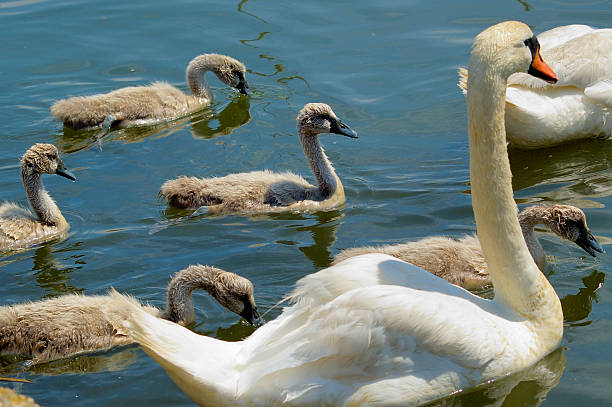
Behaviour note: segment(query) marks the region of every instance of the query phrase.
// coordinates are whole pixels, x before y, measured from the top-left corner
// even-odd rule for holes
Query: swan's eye
[[[525,40],[524,43],[530,50],[533,56],[536,52],[540,47],[540,45],[536,35]]]

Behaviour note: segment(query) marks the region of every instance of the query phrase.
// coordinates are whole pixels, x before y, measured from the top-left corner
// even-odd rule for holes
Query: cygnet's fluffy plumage
[[[0,407],[40,407],[32,398],[19,394],[11,389],[4,387],[0,387]]]
[[[52,105],[51,112],[55,117],[63,122],[64,126],[76,129],[87,129],[115,125],[125,127],[150,124],[175,119],[199,110],[211,103],[213,96],[204,77],[206,71],[212,71],[221,81],[245,94],[248,86],[245,76],[246,69],[243,63],[228,56],[216,54],[203,54],[193,59],[189,64],[186,72],[187,82],[192,94],[188,95],[170,84],[163,82],[155,82],[151,85],[126,87],[108,93],[82,97],[74,97],[58,101]]]
[[[257,171],[210,178],[181,177],[177,179],[166,181],[160,189],[159,196],[167,200],[170,205],[178,208],[193,209],[204,207],[211,213],[241,213],[327,210],[345,203],[344,189],[330,162],[324,152],[318,140],[318,133],[334,133],[357,139],[357,134],[339,119],[328,105],[321,103],[309,103],[304,106],[297,116],[297,125],[298,133],[304,152],[319,186],[314,186],[301,177],[290,172],[278,173],[267,171]]]
[[[75,181],[74,175],[67,170],[59,155],[57,148],[53,145],[38,143],[29,148],[21,158],[21,178],[30,204],[34,210],[35,216],[28,210],[10,202],[0,204],[0,252],[21,248],[55,238],[68,230],[69,226],[55,202],[49,195],[45,189],[41,178],[42,174],[56,174]]]
[[[90,296],[73,294],[35,302],[0,307],[0,354],[13,354],[32,358],[34,362],[42,362],[62,358],[81,353],[107,349],[120,345],[132,343],[120,326],[121,311],[109,295]],[[191,294],[194,289],[203,289],[212,295],[221,305],[246,319],[250,324],[259,324],[260,318],[255,304],[253,285],[247,278],[213,267],[198,265],[193,265],[176,273],[168,285],[167,294],[167,309],[163,311],[151,306],[144,306],[131,297],[130,302],[151,314],[184,325],[193,322],[195,317]]]
[[[510,76],[506,93],[506,112],[505,116],[508,141],[515,146],[523,148],[538,148],[589,137],[610,136],[612,132],[612,29],[597,29],[584,25],[570,25],[558,27],[537,35],[542,48],[542,55],[557,75],[559,81],[553,85],[524,73],[516,73]],[[459,72],[459,86],[465,91],[467,87],[467,70],[462,68]]]
[[[336,264],[348,258],[367,253],[385,253],[422,268],[441,278],[467,289],[476,289],[491,285],[491,279],[478,237],[474,235],[463,237],[457,240],[449,237],[428,237],[418,241],[389,245],[352,248],[339,253],[332,264]],[[573,206],[565,205],[556,205],[550,206],[536,205],[524,209],[519,215],[519,222],[528,248],[535,262],[542,271],[546,265],[546,258],[542,247],[534,235],[534,227],[538,224],[543,224],[560,237],[573,242],[593,256],[598,252],[603,252],[602,248],[590,232],[583,211]]]

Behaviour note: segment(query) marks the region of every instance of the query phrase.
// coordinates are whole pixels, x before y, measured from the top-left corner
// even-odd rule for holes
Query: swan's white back
[[[609,136],[612,132],[612,29],[596,29],[583,25],[569,25],[555,28],[538,35],[543,57],[557,75],[559,80],[556,84],[552,85],[525,73],[515,73],[508,79],[506,120],[509,142],[522,147],[539,147],[587,137],[602,135]]]

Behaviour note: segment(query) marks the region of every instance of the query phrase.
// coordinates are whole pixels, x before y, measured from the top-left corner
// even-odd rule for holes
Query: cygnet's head
[[[504,80],[516,72],[525,72],[551,83],[555,83],[557,79],[556,75],[540,56],[540,44],[527,25],[517,21],[507,21],[489,27],[476,36],[472,49],[470,65],[470,72],[485,69],[489,69],[501,75]]]
[[[253,285],[250,280],[236,274],[228,272],[218,274],[216,284],[217,288],[214,294],[217,301],[222,305],[228,309],[244,318],[248,322],[255,326],[261,325],[263,322],[258,311],[254,297],[254,290]]]
[[[245,76],[246,72],[246,68],[244,64],[233,58],[228,56],[217,54],[208,54],[207,57],[214,62],[213,72],[215,73],[219,80],[230,86],[235,88],[243,94],[247,94],[248,84]]]
[[[29,173],[36,173],[41,174],[45,173],[50,174],[56,174],[67,178],[73,181],[77,180],[71,172],[69,172],[60,157],[57,148],[51,144],[38,143],[29,148],[24,154],[21,159],[21,166],[23,170]]]
[[[309,130],[304,134],[313,135],[324,133],[333,133],[338,134],[352,138],[358,138],[357,133],[339,119],[328,104],[322,103],[307,103],[299,113],[296,120],[298,129],[304,129]]]
[[[550,208],[551,220],[549,226],[553,232],[566,239],[573,242],[595,258],[596,252],[602,253],[605,251],[592,234],[587,224],[585,215],[583,211],[577,207],[566,205],[554,205]]]

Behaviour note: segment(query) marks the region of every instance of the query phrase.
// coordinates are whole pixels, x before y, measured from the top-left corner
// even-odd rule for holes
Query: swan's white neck
[[[213,98],[213,95],[205,78],[205,73],[214,70],[217,66],[216,62],[208,57],[208,55],[202,55],[193,59],[189,64],[186,72],[187,82],[192,94],[197,97],[202,99],[206,99],[207,102],[211,102]]]
[[[298,133],[303,149],[304,153],[308,160],[312,171],[317,181],[322,200],[332,196],[338,189],[343,187],[323,149],[321,146],[317,135],[309,133],[308,130],[300,127]]]
[[[24,167],[21,171],[22,180],[29,202],[41,223],[51,226],[55,226],[62,229],[67,223],[57,205],[47,192],[44,187],[40,173],[31,171]]]
[[[510,165],[507,154],[504,117],[506,78],[494,71],[495,65],[485,68],[487,61],[483,61],[473,52],[470,62],[467,97],[468,113],[468,128],[470,148],[470,169],[472,200],[478,234],[495,290],[495,301],[502,303],[529,320],[538,321],[540,328],[549,331],[546,342],[559,342],[562,332],[562,314],[559,300],[552,287],[540,271],[531,257],[522,234],[517,217],[517,208],[513,196]]]

